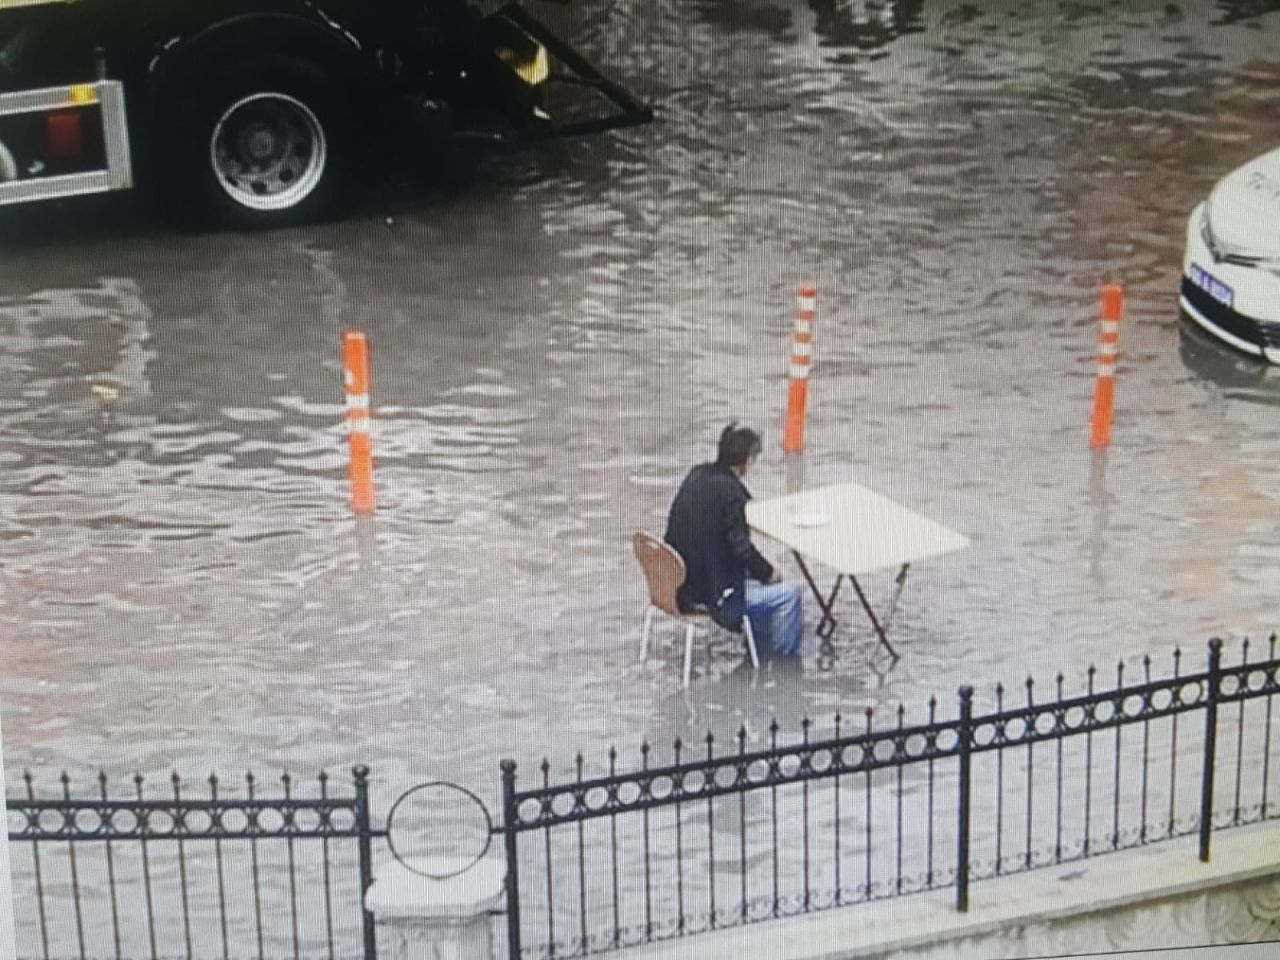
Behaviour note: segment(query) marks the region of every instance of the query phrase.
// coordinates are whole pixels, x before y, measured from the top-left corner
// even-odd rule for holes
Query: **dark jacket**
[[[743,590],[746,576],[766,583],[773,578],[773,566],[753,547],[745,517],[745,505],[751,495],[734,470],[711,463],[695,466],[682,482],[671,507],[664,539],[680,554],[686,565],[686,579],[677,596],[682,608],[705,607],[721,625],[739,631],[745,608]]]

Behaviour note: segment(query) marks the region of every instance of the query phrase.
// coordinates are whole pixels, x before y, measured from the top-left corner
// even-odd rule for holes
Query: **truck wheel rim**
[[[237,101],[222,114],[213,131],[210,143],[210,161],[218,183],[232,200],[244,207],[260,211],[275,211],[288,209],[300,203],[315,190],[323,175],[327,164],[327,140],[323,129],[312,109],[298,100],[282,93],[257,93]]]

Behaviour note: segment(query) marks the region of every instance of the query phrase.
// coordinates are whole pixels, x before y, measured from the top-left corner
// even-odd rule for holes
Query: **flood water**
[[[10,791],[24,769],[125,776],[373,767],[380,808],[414,781],[453,779],[495,806],[501,757],[569,772],[579,750],[598,768],[607,750],[738,731],[763,745],[767,726],[906,706],[918,720],[931,693],[951,712],[958,685],[1020,684],[1028,674],[1078,685],[1088,664],[1168,658],[1178,645],[1198,669],[1209,636],[1262,638],[1277,627],[1280,374],[1183,329],[1176,302],[1186,216],[1219,176],[1275,145],[1280,98],[1280,3],[1240,2],[1023,3],[660,0],[610,5],[563,23],[573,39],[658,108],[654,125],[491,160],[460,190],[377,194],[344,222],[258,236],[177,234],[150,224],[118,231],[64,229],[33,244],[7,239],[0,259],[0,697]],[[848,597],[833,652],[811,651],[800,674],[745,679],[731,642],[697,654],[693,687],[681,692],[678,631],[641,665],[637,637],[646,597],[629,536],[662,527],[671,495],[688,465],[712,457],[719,428],[736,418],[764,430],[767,448],[747,481],[757,497],[785,492],[792,471],[779,448],[795,290],[807,282],[820,290],[804,482],[858,481],[968,536],[969,548],[915,567],[891,630],[902,660],[889,665]],[[348,509],[339,333],[364,329],[372,341],[378,516],[360,529]],[[1127,289],[1113,446],[1102,461],[1087,446],[1099,286],[1111,279]],[[889,570],[863,579],[876,605],[893,591]],[[782,549],[764,548],[795,575]]]

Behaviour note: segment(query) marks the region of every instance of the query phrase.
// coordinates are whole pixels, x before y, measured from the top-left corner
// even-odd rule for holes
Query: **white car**
[[[1280,148],[1264,155],[1223,177],[1214,187],[1207,200],[1195,207],[1188,222],[1180,301],[1184,313],[1211,334],[1241,350],[1280,365]]]

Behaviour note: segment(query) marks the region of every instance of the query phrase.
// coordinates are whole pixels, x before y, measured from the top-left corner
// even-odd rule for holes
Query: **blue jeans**
[[[746,614],[750,619],[758,650],[762,657],[772,656],[787,657],[800,655],[803,642],[803,627],[802,584],[790,582],[767,584],[750,579],[745,582],[745,598]]]

